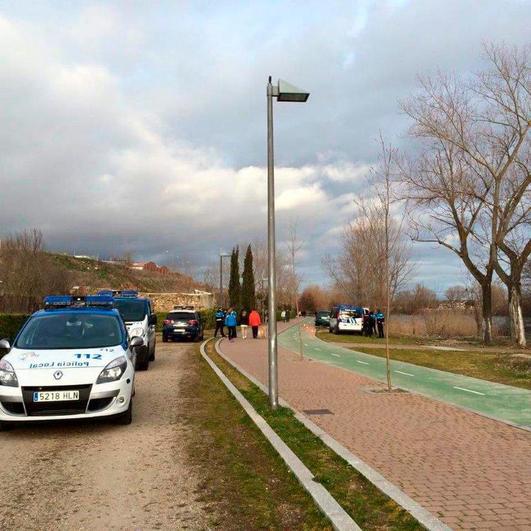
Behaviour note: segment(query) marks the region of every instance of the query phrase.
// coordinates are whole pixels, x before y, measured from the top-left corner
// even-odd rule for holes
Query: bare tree
[[[400,284],[410,272],[410,268],[406,249],[403,242],[403,215],[399,220],[393,219],[391,210],[399,201],[394,191],[394,185],[396,181],[397,171],[396,165],[397,151],[391,146],[386,144],[380,133],[380,146],[381,150],[378,165],[371,172],[372,188],[375,192],[375,198],[370,207],[363,206],[363,202],[358,201],[361,210],[368,219],[378,220],[374,214],[382,216],[377,225],[383,225],[380,230],[383,230],[383,246],[382,260],[384,272],[384,298],[386,310],[386,316],[389,323],[391,313],[391,301]],[[389,324],[385,328],[386,366],[388,391],[392,389],[390,359],[389,336]],[[366,216],[372,212],[373,216]]]
[[[312,313],[321,310],[329,308],[330,294],[318,285],[310,285],[304,289],[299,299],[299,308],[303,311]]]
[[[381,152],[378,165],[372,170],[367,188],[372,195],[357,197],[354,202],[356,208],[355,219],[345,227],[340,255],[335,258],[328,256],[323,261],[323,265],[336,286],[341,288],[356,304],[373,307],[377,306],[386,308],[387,320],[391,312],[391,302],[394,296],[403,286],[412,270],[409,258],[409,246],[405,239],[403,223],[404,216],[400,209],[394,189],[396,174],[396,150],[386,144],[380,135]],[[391,389],[391,381],[388,326],[386,326],[387,388]]]
[[[289,284],[288,289],[293,307],[295,307],[297,314],[299,313],[298,293],[300,288],[301,278],[297,271],[297,258],[303,246],[303,242],[298,238],[297,224],[297,220],[292,220],[289,224],[288,229],[287,252],[290,268],[288,284]]]
[[[468,297],[468,291],[465,285],[455,285],[447,288],[445,292],[446,300],[452,304],[465,303]]]
[[[7,311],[32,311],[44,295],[68,292],[70,287],[70,276],[55,263],[53,257],[45,252],[43,235],[37,228],[20,232],[3,240],[0,250],[0,275],[4,295],[10,301],[6,308]]]
[[[251,243],[253,250],[253,265],[257,300],[263,312],[267,305],[267,295],[268,259],[267,244],[262,240],[256,240]],[[282,248],[278,248],[276,254],[276,268],[277,298],[279,305],[288,305],[292,302],[289,289],[290,283],[291,269],[287,255]]]
[[[462,81],[440,74],[433,78],[421,79],[421,92],[402,104],[402,108],[415,121],[410,133],[422,141],[423,153],[403,171],[404,181],[408,186],[409,196],[417,207],[414,239],[418,241],[434,242],[452,251],[458,256],[481,287],[483,331],[484,342],[490,342],[492,337],[492,312],[491,289],[494,271],[498,268],[499,250],[515,227],[525,222],[519,208],[531,181],[528,168],[529,152],[528,130],[530,126],[528,49],[521,50],[501,48],[490,45],[484,48],[491,67],[471,81]]]
[[[389,288],[391,299],[403,288],[412,270],[409,253],[410,247],[406,240],[402,225],[404,217],[403,213],[393,216],[391,210],[397,206],[392,190],[391,168],[387,163],[390,159],[384,159],[384,155],[392,156],[395,152],[388,153],[388,149],[382,142],[382,154],[380,164],[373,172],[367,187],[375,196],[360,196],[355,199],[355,218],[344,227],[341,243],[341,248],[338,256],[325,256],[321,264],[331,279],[335,287],[345,294],[349,300],[363,306],[385,306],[387,299],[387,277],[389,281]],[[381,269],[386,267],[386,257],[388,257],[389,275]],[[388,171],[389,183],[385,181],[384,173]],[[387,197],[389,193],[389,204],[387,208]]]

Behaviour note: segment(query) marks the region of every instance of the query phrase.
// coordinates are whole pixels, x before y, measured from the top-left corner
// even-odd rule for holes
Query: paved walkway
[[[506,385],[430,368],[392,359],[391,366],[393,383],[401,388],[420,393],[432,398],[470,409],[473,411],[523,427],[531,429],[531,390]],[[303,332],[302,336],[305,356],[344,368],[381,381],[386,381],[386,362],[384,358],[344,348],[321,340],[310,334]],[[293,327],[279,336],[279,343],[283,346],[297,352],[300,346],[298,327]]]
[[[370,391],[383,388],[383,384],[359,374],[321,362],[308,359],[300,360],[297,354],[282,348],[279,352],[279,394],[299,411],[321,409],[329,409],[331,414],[311,415],[313,421],[449,526],[456,529],[478,529],[531,530],[531,433],[415,394],[405,393],[375,393]],[[263,383],[267,383],[267,344],[265,340],[239,339],[231,343],[224,339],[220,345],[224,353]]]

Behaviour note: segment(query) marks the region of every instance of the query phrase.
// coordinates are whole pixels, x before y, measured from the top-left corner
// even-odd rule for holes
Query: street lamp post
[[[220,256],[219,254],[220,259],[219,270],[220,274],[219,293],[219,302],[218,300],[219,307],[223,307],[223,264],[222,260],[224,257],[228,257],[231,255],[224,253],[220,252]]]
[[[268,357],[269,379],[269,395],[270,405],[274,410],[278,405],[278,351],[277,344],[276,303],[275,232],[275,208],[274,185],[274,159],[273,124],[273,97],[277,97],[277,101],[294,102],[306,102],[310,94],[280,79],[275,87],[271,81],[270,75],[267,86],[267,150],[268,172],[268,310],[269,314],[268,325]]]

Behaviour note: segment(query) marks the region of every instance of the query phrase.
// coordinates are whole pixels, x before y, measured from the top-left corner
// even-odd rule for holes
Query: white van
[[[124,320],[127,331],[130,338],[139,337],[145,342],[142,347],[137,348],[136,367],[137,370],[148,370],[149,366],[149,362],[155,360],[156,337],[156,328],[157,318],[152,309],[151,301],[146,298],[138,297],[138,292],[133,290],[102,290],[97,294],[106,295],[111,291],[114,303],[114,307],[118,310]]]
[[[333,307],[330,313],[329,329],[330,333],[339,334],[343,332],[362,333],[364,308],[356,306],[343,304]]]

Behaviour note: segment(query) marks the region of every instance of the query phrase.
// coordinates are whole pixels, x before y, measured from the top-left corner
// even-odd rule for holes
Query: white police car
[[[119,424],[130,424],[132,419],[132,398],[134,394],[135,372],[135,348],[143,345],[143,340],[137,337],[129,340],[123,321],[118,311],[114,309],[112,297],[102,296],[73,297],[69,296],[51,296],[44,299],[45,308],[33,314],[19,332],[12,347],[6,339],[0,341],[0,349],[10,350],[0,361],[0,429],[9,427],[13,422],[104,417],[113,416]]]

